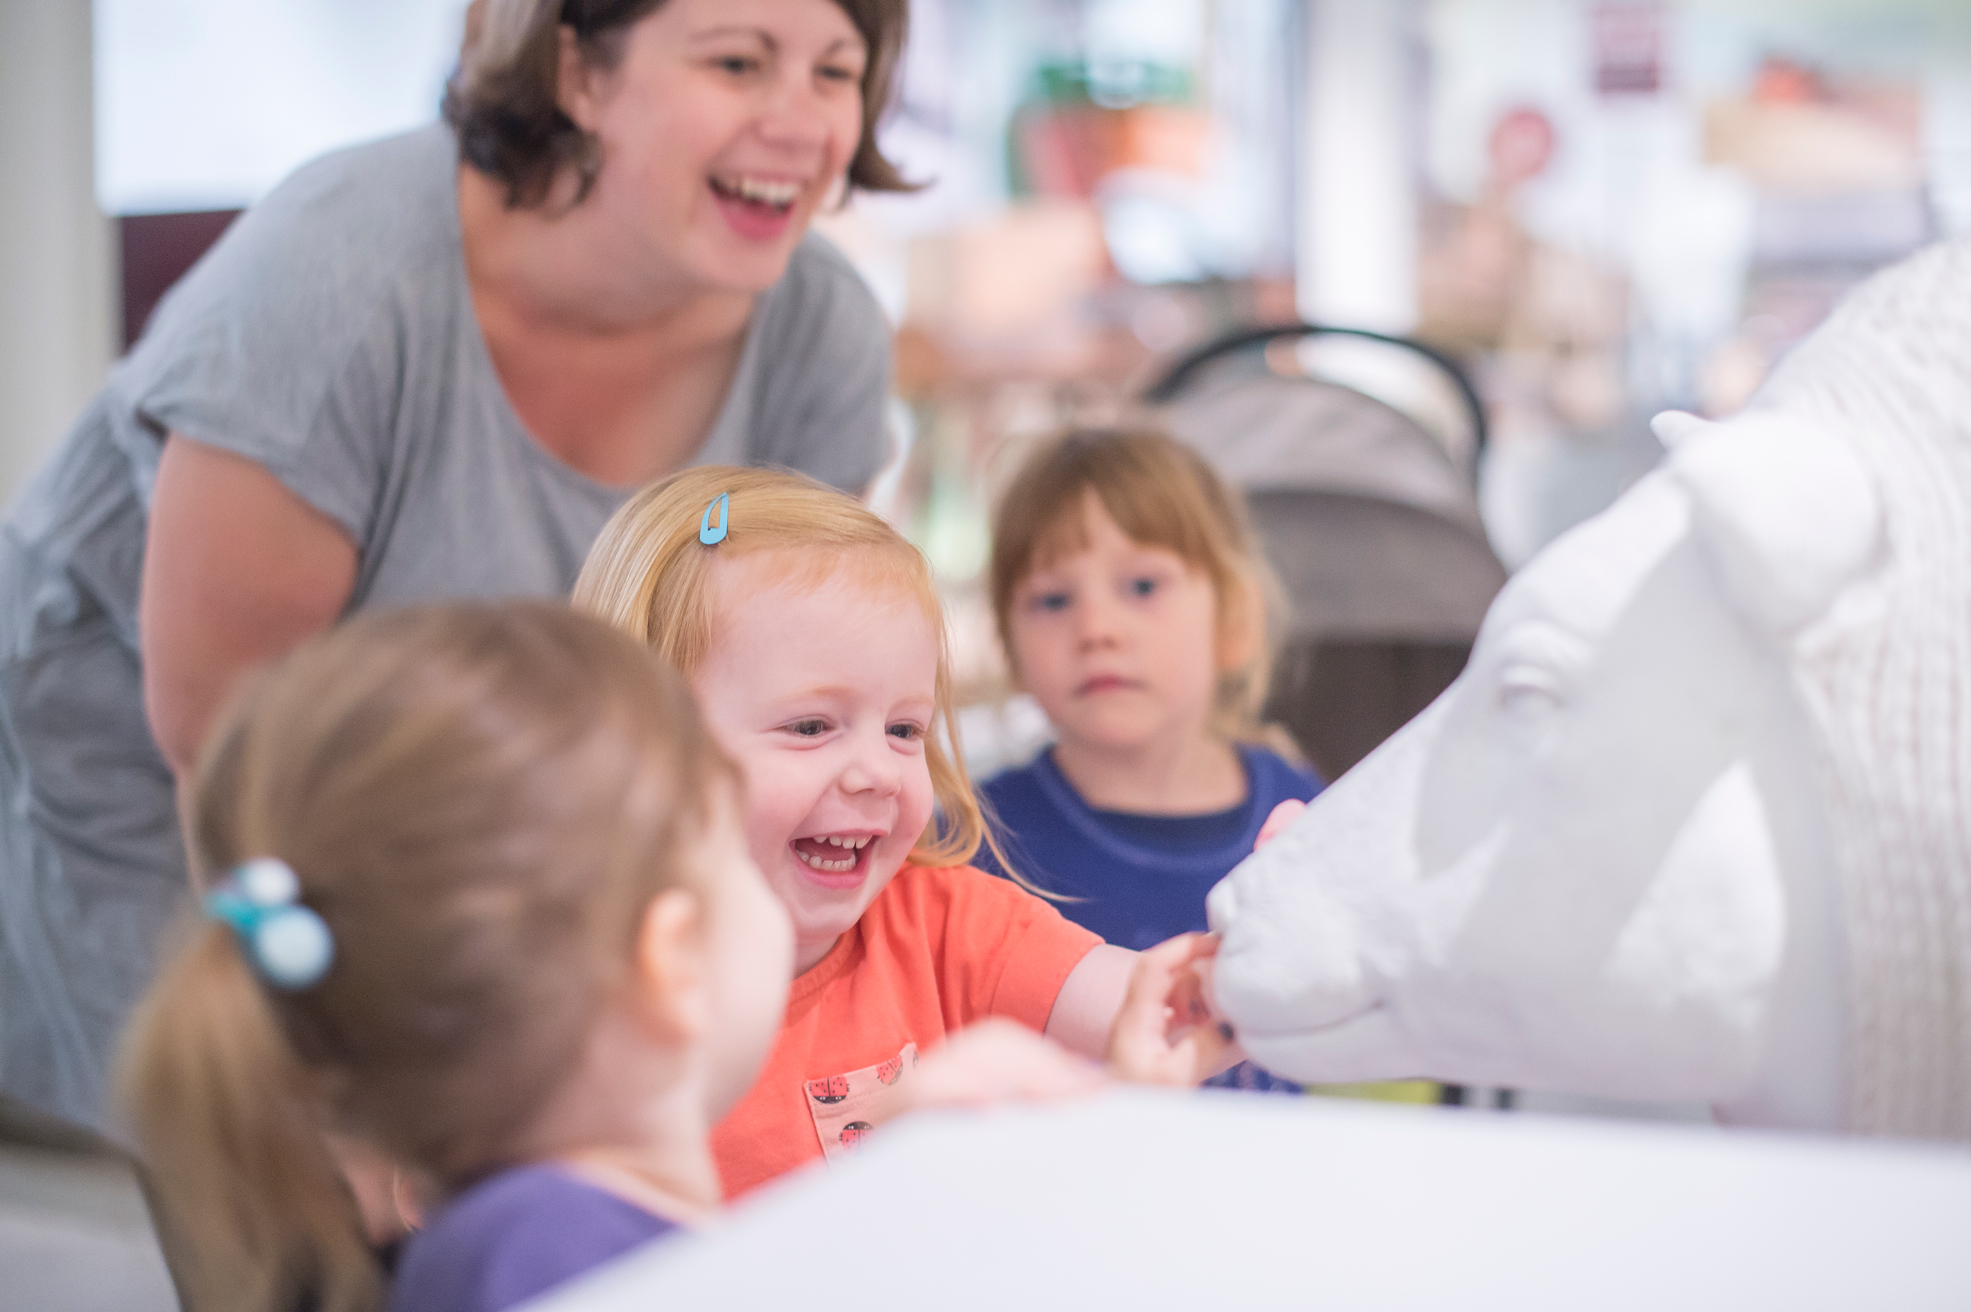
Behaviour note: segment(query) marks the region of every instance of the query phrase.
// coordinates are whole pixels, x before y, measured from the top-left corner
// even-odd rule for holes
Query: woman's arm
[[[240,675],[330,626],[341,615],[354,589],[357,549],[337,523],[299,498],[259,464],[173,433],[164,445],[151,508],[141,586],[139,621],[146,709],[152,732],[168,764],[182,779],[193,767],[207,727]]]

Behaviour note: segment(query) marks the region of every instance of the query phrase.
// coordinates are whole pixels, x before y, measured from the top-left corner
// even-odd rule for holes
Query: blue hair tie
[[[291,867],[279,858],[261,857],[240,864],[203,900],[205,915],[232,927],[244,953],[264,980],[286,990],[302,990],[322,980],[334,958],[334,941],[328,926],[314,910],[298,903],[299,881]]]
[[[729,493],[722,493],[709,503],[701,519],[699,539],[703,545],[715,545],[724,540],[728,533],[730,515],[729,504]],[[716,509],[720,520],[715,527],[711,519]]]

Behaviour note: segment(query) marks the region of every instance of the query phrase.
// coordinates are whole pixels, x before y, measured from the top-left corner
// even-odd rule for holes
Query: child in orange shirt
[[[782,1030],[758,1082],[713,1134],[713,1147],[729,1196],[815,1159],[849,1152],[907,1092],[921,1052],[984,1017],[1008,1017],[1088,1057],[1107,1055],[1124,1076],[1190,1084],[1236,1059],[1217,1026],[1203,1025],[1193,966],[1212,951],[1212,941],[1191,935],[1141,955],[1104,944],[1027,890],[966,865],[988,836],[956,742],[942,609],[922,554],[861,503],[803,477],[769,470],[699,467],[652,486],[626,504],[604,529],[575,588],[575,601],[651,644],[689,678],[710,728],[747,777],[745,826],[753,854],[795,924],[796,973]],[[1110,1046],[1110,1031],[1134,972],[1136,990],[1169,989],[1176,1021],[1158,1041]]]

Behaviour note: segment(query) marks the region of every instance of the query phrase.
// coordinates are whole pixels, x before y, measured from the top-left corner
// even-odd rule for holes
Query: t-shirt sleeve
[[[946,900],[941,989],[958,1004],[957,1024],[968,1024],[987,1016],[1004,1016],[1043,1032],[1061,988],[1071,971],[1101,940],[1097,935],[1065,919],[1053,905],[1007,880],[996,878],[970,866],[931,873],[941,881]]]
[[[812,234],[804,240],[791,263],[785,294],[774,307],[775,319],[762,344],[770,361],[754,460],[796,469],[831,485],[858,494],[867,488],[895,452],[887,410],[893,370],[892,327],[853,265],[822,237]]]
[[[445,169],[442,143],[412,138],[334,155],[307,166],[243,216],[167,298],[115,384],[155,441],[170,431],[256,462],[305,502],[330,517],[358,544],[367,540],[388,466],[402,374],[417,345],[407,340],[412,307],[436,291],[431,269],[444,248],[442,214],[432,214],[430,171]]]

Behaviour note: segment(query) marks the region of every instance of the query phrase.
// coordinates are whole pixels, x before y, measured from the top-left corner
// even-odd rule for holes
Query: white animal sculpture
[[[1305,816],[1213,890],[1209,913],[1224,937],[1212,987],[1253,1057],[1288,1077],[1337,1082],[1413,1075],[1619,1097],[1710,1101],[1723,1120],[1971,1141],[1971,238],[1933,248],[1868,282],[1787,359],[1743,415],[1720,423],[1661,416],[1670,457],[1605,513],[1551,544],[1494,601],[1466,672],[1431,707],[1317,799]]]

